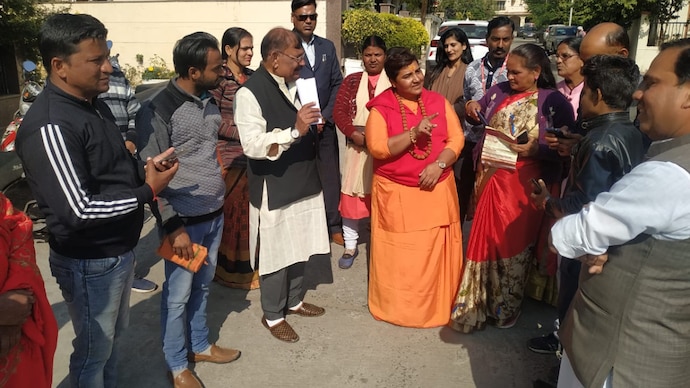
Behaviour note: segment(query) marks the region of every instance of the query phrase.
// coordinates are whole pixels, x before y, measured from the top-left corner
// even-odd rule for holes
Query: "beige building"
[[[71,0],[56,3],[69,2],[70,12],[91,14],[105,24],[109,31],[108,38],[113,41],[113,54],[119,53],[120,65],[137,66],[137,56],[143,57],[143,66],[147,67],[155,54],[167,62],[168,68],[172,69],[172,50],[176,41],[187,34],[199,31],[209,32],[221,40],[223,32],[230,27],[237,26],[247,29],[254,37],[255,52],[251,67],[256,68],[261,60],[260,49],[261,38],[272,28],[278,25],[292,30],[290,1],[250,0],[215,1],[195,0]],[[315,33],[336,42],[336,48],[339,50],[342,0],[321,0],[316,2],[319,18]]]
[[[516,28],[518,28],[525,25],[529,18],[530,14],[527,8],[527,3],[523,0],[497,0],[495,2],[496,16],[508,16],[515,24]]]
[[[643,13],[642,17],[638,20],[634,22],[628,32],[631,38],[631,47],[632,57],[636,62],[643,73],[646,71],[654,58],[658,53],[659,47],[663,42],[677,39],[690,37],[690,5],[686,2],[683,7],[677,14],[677,18],[663,25],[651,21],[648,14]]]

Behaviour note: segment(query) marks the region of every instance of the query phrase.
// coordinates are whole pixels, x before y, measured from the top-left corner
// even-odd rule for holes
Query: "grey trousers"
[[[285,317],[286,309],[295,306],[301,302],[302,296],[302,286],[306,262],[300,262],[289,266],[271,274],[260,276],[259,280],[260,282],[261,302],[264,315],[268,320],[276,320]]]

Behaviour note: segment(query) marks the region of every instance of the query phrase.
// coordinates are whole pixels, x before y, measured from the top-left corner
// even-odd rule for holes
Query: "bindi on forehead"
[[[409,65],[403,68],[402,71],[405,72],[416,72],[419,67],[419,65],[418,64],[413,62]]]

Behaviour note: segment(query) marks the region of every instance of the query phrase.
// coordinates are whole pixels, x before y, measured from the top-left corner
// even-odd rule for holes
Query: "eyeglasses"
[[[579,56],[576,54],[557,54],[556,57],[561,59],[564,63],[565,62],[572,57]]]
[[[295,16],[300,22],[304,22],[308,19],[315,21],[317,20],[318,14],[316,13],[312,14],[305,14],[295,15]]]
[[[286,56],[293,60],[297,63],[300,64],[304,60],[305,56],[305,54],[303,54],[299,56],[296,57],[281,51],[278,52],[278,53]]]

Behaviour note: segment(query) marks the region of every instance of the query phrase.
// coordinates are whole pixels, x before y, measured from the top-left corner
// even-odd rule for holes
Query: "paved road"
[[[332,255],[312,258],[307,267],[307,300],[327,308],[327,314],[318,318],[291,317],[290,322],[301,337],[299,342],[292,344],[283,343],[273,338],[260,323],[261,311],[258,291],[232,290],[212,283],[208,311],[211,339],[223,346],[239,348],[244,353],[238,361],[225,365],[200,364],[194,368],[208,388],[273,386],[278,384],[289,387],[477,387],[497,388],[510,387],[531,387],[534,379],[547,376],[551,368],[557,364],[554,357],[531,353],[525,346],[526,339],[544,332],[539,326],[549,327],[556,311],[552,307],[530,300],[526,301],[522,317],[513,329],[502,330],[491,327],[471,335],[459,334],[447,328],[421,329],[402,328],[374,320],[367,310],[366,292],[367,288],[366,244],[361,244],[360,256],[350,270],[342,270],[337,267],[337,260],[343,252],[341,247],[332,245]],[[149,294],[133,294],[131,300],[131,323],[125,337],[118,345],[121,351],[119,386],[130,388],[169,387],[160,341],[160,303],[161,289]],[[48,247],[46,243],[37,243],[37,258],[46,283],[48,295],[60,327],[58,347],[55,357],[54,386],[65,387],[73,331],[65,305],[47,264]],[[163,262],[153,254],[156,241],[153,219],[145,224],[137,251],[138,262],[137,271],[160,284],[164,281]]]

